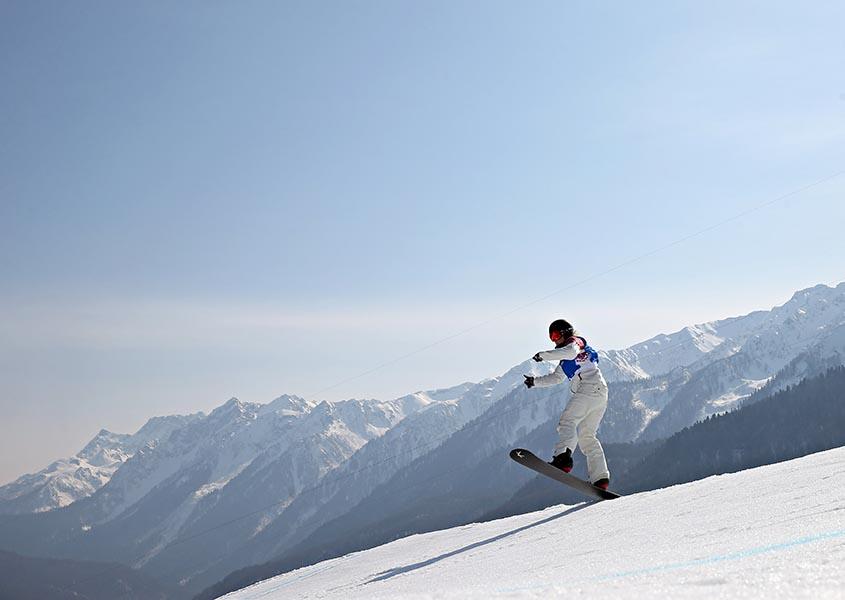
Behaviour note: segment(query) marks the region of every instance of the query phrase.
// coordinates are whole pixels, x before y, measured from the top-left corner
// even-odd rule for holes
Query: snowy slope
[[[841,598],[845,584],[845,469],[845,447],[791,461],[599,503],[552,507],[543,511],[414,536],[293,571],[226,595],[227,600],[269,600],[287,598],[365,599],[392,598],[656,598]]]

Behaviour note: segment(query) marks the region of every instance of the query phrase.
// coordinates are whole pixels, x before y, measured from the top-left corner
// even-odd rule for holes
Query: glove
[[[535,361],[537,362],[541,362],[544,360],[540,357],[540,353],[538,352],[531,358]]]
[[[527,388],[529,389],[533,387],[534,387],[534,377],[532,376],[524,375],[525,379],[524,383]]]

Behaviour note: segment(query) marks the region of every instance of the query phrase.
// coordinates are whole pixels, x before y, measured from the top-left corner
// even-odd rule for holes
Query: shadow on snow
[[[506,538],[537,526],[543,525],[595,504],[595,502],[588,502],[567,509],[557,514],[484,540],[473,543],[447,553],[416,563],[400,567],[396,567],[380,573],[365,583],[368,584],[389,579],[395,576],[413,571],[428,566],[457,555]]]

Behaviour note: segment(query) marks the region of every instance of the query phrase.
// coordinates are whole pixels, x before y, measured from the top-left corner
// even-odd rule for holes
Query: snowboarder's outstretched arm
[[[553,372],[546,375],[533,377],[533,387],[549,387],[563,382],[566,378],[566,377],[560,365],[558,365]]]
[[[570,343],[555,349],[548,351],[543,351],[539,352],[534,356],[534,360],[539,361],[552,361],[571,360],[575,359],[582,350],[584,345],[580,338],[575,338]]]
[[[572,338],[569,343],[550,351],[541,351],[534,355],[533,360],[538,362],[547,361],[558,361],[573,360],[582,352],[584,345],[583,339],[577,338]],[[530,377],[530,384],[526,382],[527,387],[547,387],[559,384],[566,380],[566,376],[560,364],[559,364],[552,373],[544,376]]]

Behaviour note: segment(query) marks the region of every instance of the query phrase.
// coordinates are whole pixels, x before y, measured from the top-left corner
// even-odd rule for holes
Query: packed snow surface
[[[570,506],[560,505],[538,512],[409,537],[372,549],[352,554],[287,573],[230,594],[227,600],[265,600],[299,598],[351,599],[408,598],[746,598],[843,598],[845,590],[845,447],[791,461],[608,501]]]

